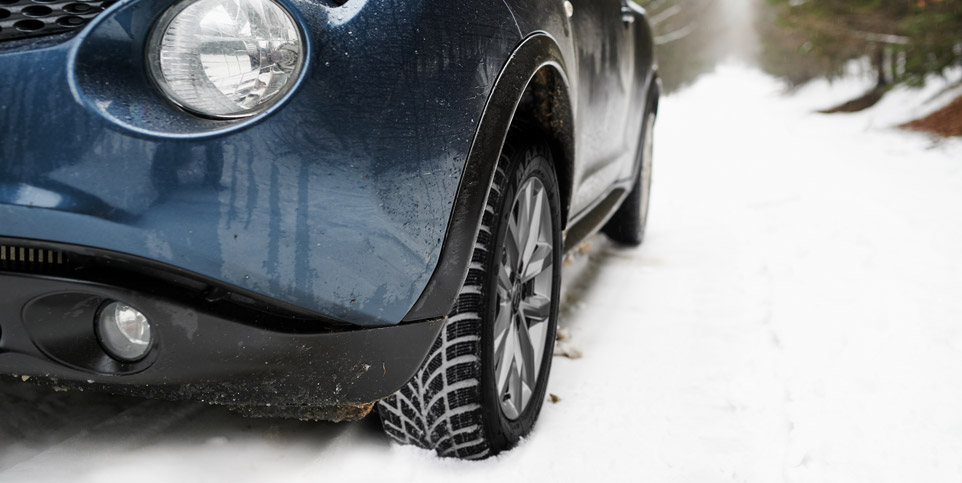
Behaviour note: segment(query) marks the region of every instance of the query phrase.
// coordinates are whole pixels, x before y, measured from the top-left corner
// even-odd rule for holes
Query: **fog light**
[[[149,321],[143,313],[124,303],[115,301],[104,306],[98,315],[96,324],[97,334],[101,344],[108,354],[118,360],[129,362],[134,362],[144,357],[150,349],[151,339],[151,331]]]

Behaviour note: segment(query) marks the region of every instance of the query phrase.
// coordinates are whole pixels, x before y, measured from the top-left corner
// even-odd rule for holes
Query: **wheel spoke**
[[[521,332],[526,332],[522,322],[520,314],[516,313],[513,316],[512,325],[514,329],[513,334],[513,343],[512,347],[513,351],[512,355],[519,369],[519,373],[523,374],[526,369],[526,361],[523,355],[523,347],[524,341],[522,338],[526,336]]]
[[[529,327],[542,323],[548,320],[550,313],[550,299],[546,296],[534,294],[522,301],[520,309],[527,322]]]
[[[521,233],[518,223],[518,218],[513,212],[508,221],[508,232],[504,244],[508,255],[506,263],[512,269],[517,266],[520,259]]]
[[[530,186],[526,186],[519,192],[516,206],[517,218],[517,238],[519,257],[518,261],[524,262],[524,249],[527,245],[530,234],[531,217],[530,208],[531,201],[529,196],[530,190]]]
[[[497,289],[500,302],[506,301],[510,301],[510,296],[513,284],[511,277],[512,268],[507,265],[509,264],[502,264],[498,272],[498,284]]]
[[[525,283],[533,279],[542,273],[548,268],[552,266],[553,260],[551,243],[543,242],[539,242],[534,250],[530,260],[526,264],[524,268],[524,272],[520,282]]]
[[[510,300],[500,302],[495,320],[494,330],[496,347],[498,347],[498,344],[503,344],[510,326],[512,315],[512,310]],[[503,348],[499,349],[499,353],[503,352]]]
[[[540,191],[531,186],[531,195],[534,199],[529,201],[529,223],[527,226],[527,234],[525,238],[524,245],[522,245],[522,260],[526,268],[532,261],[533,255],[541,233],[542,224],[543,197]]]
[[[520,370],[517,366],[518,361],[516,359],[512,365],[510,373],[511,375],[508,385],[508,389],[510,397],[509,403],[510,403],[513,409],[514,417],[518,417],[523,410],[524,405],[522,400],[523,396],[522,383],[523,383]]]
[[[534,359],[535,363],[534,374],[534,380],[537,381],[540,370],[541,363],[544,357],[548,327],[548,323],[537,323],[529,326],[529,339],[536,344],[534,347]]]
[[[511,323],[505,332],[503,338],[496,347],[495,361],[498,365],[496,366],[497,384],[497,388],[505,388],[505,384],[509,376],[513,369],[513,363],[515,350],[514,348],[516,337],[511,329]]]
[[[535,364],[535,353],[528,325],[523,315],[518,314],[519,319],[519,326],[517,331],[519,340],[518,349],[520,358],[523,362],[522,378],[528,387],[532,388],[536,385]]]

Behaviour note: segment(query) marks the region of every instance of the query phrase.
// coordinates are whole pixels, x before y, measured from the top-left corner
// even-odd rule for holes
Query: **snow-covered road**
[[[939,142],[889,127],[913,117],[905,111],[938,90],[894,93],[875,109],[857,115],[823,116],[812,111],[855,96],[864,83],[817,84],[785,97],[776,81],[749,69],[727,66],[662,104],[657,135],[655,184],[647,243],[640,249],[617,248],[601,237],[565,271],[567,289],[561,322],[582,359],[555,358],[549,390],[561,400],[546,403],[537,431],[515,451],[477,464],[435,458],[428,452],[389,444],[373,421],[342,425],[244,419],[219,408],[196,404],[143,401],[83,393],[52,393],[24,384],[0,385],[0,482],[322,481],[340,477],[353,481],[476,481],[827,482],[958,482],[962,474],[962,141]]]

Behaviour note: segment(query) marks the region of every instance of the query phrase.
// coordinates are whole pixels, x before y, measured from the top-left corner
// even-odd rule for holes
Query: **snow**
[[[962,202],[962,141],[943,141],[893,128],[945,100],[926,102],[951,80],[937,80],[923,92],[899,90],[866,113],[829,116],[813,113],[861,94],[866,80],[814,84],[788,95],[778,82],[750,68],[726,65],[686,90],[662,101],[656,140],[655,183],[647,242],[639,249],[618,248],[600,236],[566,269],[562,321],[569,349],[582,353],[580,358],[555,357],[549,391],[561,400],[546,403],[537,430],[515,451],[481,462],[441,461],[428,452],[387,442],[373,421],[341,425],[277,420],[249,420],[203,404],[144,401],[78,392],[56,393],[17,382],[0,385],[0,481],[152,482],[189,481],[316,481],[342,477],[351,481],[484,481],[833,482],[959,481],[962,476]]]

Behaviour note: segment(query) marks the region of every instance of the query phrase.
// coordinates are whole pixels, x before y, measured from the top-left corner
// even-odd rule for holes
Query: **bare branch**
[[[697,21],[694,21],[686,25],[686,26],[663,35],[656,36],[654,40],[656,45],[664,45],[681,39],[686,37],[696,30],[697,26]]]
[[[674,16],[682,12],[682,7],[679,5],[674,5],[667,9],[652,16],[649,20],[651,26],[656,26],[660,24]]]
[[[660,9],[666,2],[667,4],[667,0],[654,0],[644,5],[646,9],[654,11]]]
[[[873,42],[900,45],[908,45],[912,40],[908,37],[891,34],[886,34],[858,31],[852,31],[851,35],[856,38]]]

